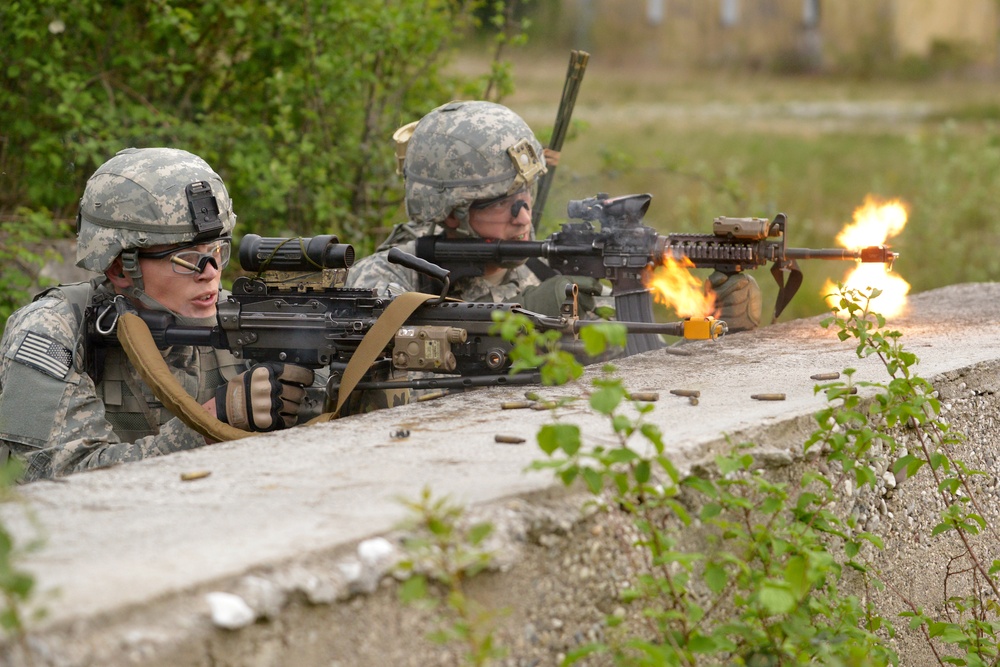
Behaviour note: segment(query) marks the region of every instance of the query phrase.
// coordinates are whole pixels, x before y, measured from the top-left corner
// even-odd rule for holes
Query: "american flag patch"
[[[51,338],[29,331],[14,355],[14,360],[21,362],[57,379],[65,379],[72,362],[72,352]]]

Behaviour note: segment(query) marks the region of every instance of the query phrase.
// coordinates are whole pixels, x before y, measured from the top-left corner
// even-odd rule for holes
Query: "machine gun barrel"
[[[714,340],[720,338],[729,331],[726,322],[710,317],[705,318],[692,318],[675,322],[656,323],[650,322],[619,322],[631,333],[669,335],[694,340]],[[585,327],[599,325],[606,322],[599,320],[578,320],[573,323],[573,330],[576,334]]]

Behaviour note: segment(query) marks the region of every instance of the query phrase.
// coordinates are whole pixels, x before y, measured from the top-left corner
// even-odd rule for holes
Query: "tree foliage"
[[[365,250],[399,211],[402,184],[396,175],[391,132],[452,98],[483,96],[501,76],[491,71],[480,79],[460,80],[443,72],[454,44],[478,23],[484,3],[479,0],[301,0],[293,3],[277,0],[10,0],[0,6],[0,189],[0,220],[19,220],[25,209],[63,220],[72,218],[88,175],[122,147],[162,145],[186,149],[202,156],[224,176],[242,223],[239,231],[268,235],[333,233]]]

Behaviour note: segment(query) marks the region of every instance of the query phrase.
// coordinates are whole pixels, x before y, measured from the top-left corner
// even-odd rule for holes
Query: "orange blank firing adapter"
[[[724,321],[718,320],[713,317],[710,316],[702,318],[690,318],[684,320],[683,338],[687,339],[698,340],[717,339],[728,332],[728,326]]]

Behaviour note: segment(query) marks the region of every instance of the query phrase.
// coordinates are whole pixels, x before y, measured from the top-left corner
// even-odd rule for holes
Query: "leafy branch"
[[[426,487],[418,500],[403,501],[410,513],[410,519],[403,527],[409,532],[404,544],[405,557],[397,566],[399,574],[405,578],[398,593],[402,602],[436,612],[438,628],[428,636],[432,641],[442,644],[457,643],[465,646],[465,661],[471,665],[483,665],[504,656],[504,649],[495,645],[493,631],[497,613],[479,605],[465,593],[465,583],[469,578],[489,567],[493,559],[491,552],[484,547],[484,540],[493,532],[490,523],[466,525],[463,508],[446,498],[434,498]]]

